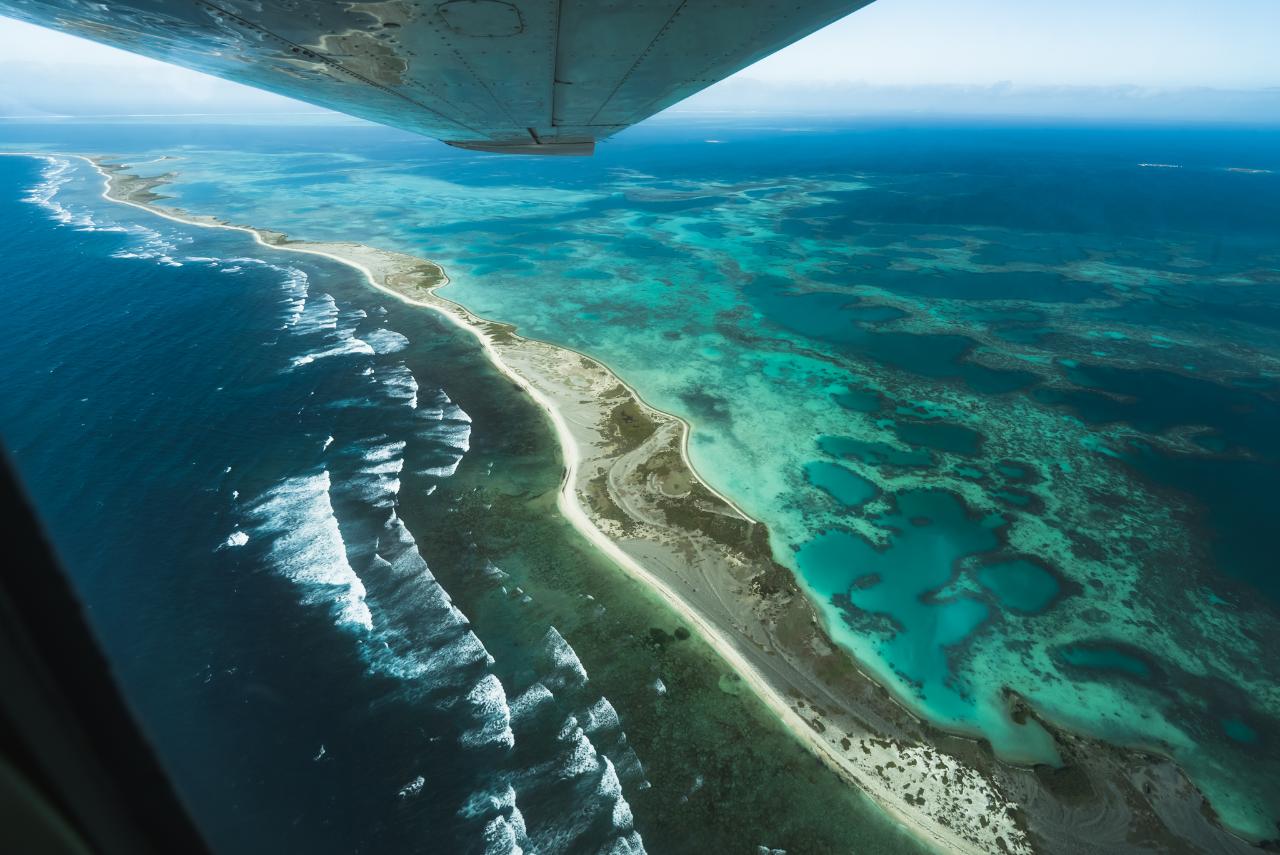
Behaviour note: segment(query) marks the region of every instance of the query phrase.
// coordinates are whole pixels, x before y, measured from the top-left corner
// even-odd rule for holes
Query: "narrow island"
[[[544,410],[559,440],[565,471],[558,498],[559,509],[578,531],[623,570],[644,582],[697,631],[820,760],[865,792],[923,840],[946,852],[1076,852],[1080,851],[1241,852],[1257,850],[1220,826],[1210,804],[1171,760],[1073,735],[1040,720],[1057,743],[1064,766],[1024,768],[997,761],[986,742],[944,731],[916,717],[831,640],[815,607],[772,553],[767,529],[698,477],[686,454],[691,425],[653,407],[603,364],[577,351],[521,336],[514,326],[481,318],[441,294],[450,282],[443,268],[431,261],[354,243],[296,241],[283,234],[169,207],[158,190],[172,178],[132,176],[128,166],[88,157],[105,179],[104,198],[195,226],[245,231],[268,249],[327,257],[356,269],[375,289],[434,311],[473,335],[495,367]],[[1016,719],[1036,714],[1011,692],[1007,700]]]

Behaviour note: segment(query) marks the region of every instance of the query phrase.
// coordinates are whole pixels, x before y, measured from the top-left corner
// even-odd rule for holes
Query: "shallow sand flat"
[[[604,366],[575,352],[517,335],[512,327],[480,319],[437,293],[449,280],[432,262],[354,244],[294,242],[279,234],[158,207],[162,178],[138,179],[99,163],[110,179],[107,197],[201,226],[245,229],[268,247],[332,257],[363,271],[372,286],[440,312],[477,336],[495,365],[545,409],[560,439],[568,472],[559,500],[561,510],[580,532],[627,571],[647,582],[704,635],[736,671],[822,760],[858,785],[927,840],[947,851],[1249,851],[1250,846],[1218,829],[1200,795],[1168,761],[1053,732],[1066,765],[1063,770],[1025,770],[994,762],[986,745],[942,733],[909,714],[830,642],[811,603],[799,593],[789,571],[773,562],[767,532],[697,478],[685,453],[689,427],[677,418],[652,409]],[[1015,716],[1029,714],[1010,697]]]

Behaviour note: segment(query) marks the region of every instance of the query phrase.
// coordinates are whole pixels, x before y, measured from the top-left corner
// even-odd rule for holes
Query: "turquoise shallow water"
[[[1060,586],[1051,574],[1035,564],[1021,559],[986,565],[978,571],[977,578],[982,585],[996,595],[1002,605],[1013,610],[1029,613],[1038,613],[1049,607],[1060,593]]]
[[[826,461],[812,461],[804,468],[810,482],[829,494],[844,506],[854,508],[875,497],[877,490],[873,482],[858,475],[845,467]]]
[[[1255,837],[1274,836],[1280,779],[1280,665],[1267,651],[1280,600],[1268,510],[1280,485],[1279,283],[1280,175],[1229,171],[1234,167],[1279,170],[1277,132],[1237,129],[822,125],[809,122],[773,128],[654,125],[624,135],[588,163],[478,158],[378,130],[335,131],[323,140],[274,132],[231,132],[178,145],[120,138],[119,149],[177,155],[140,171],[175,171],[177,204],[310,238],[362,241],[438,259],[453,277],[450,295],[477,312],[601,358],[654,403],[695,425],[690,455],[709,481],[771,527],[775,550],[822,607],[834,637],[911,706],[941,725],[987,738],[1001,755],[1020,762],[1057,762],[1051,737],[1034,721],[1009,716],[1006,689],[1025,697],[1045,719],[1106,739],[1177,757],[1230,825]]]

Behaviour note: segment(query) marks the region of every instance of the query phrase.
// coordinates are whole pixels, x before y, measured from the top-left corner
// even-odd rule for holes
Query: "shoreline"
[[[323,257],[357,270],[373,288],[409,304],[433,310],[476,337],[489,362],[545,411],[560,444],[565,470],[557,496],[558,511],[592,546],[663,599],[730,665],[801,743],[921,841],[951,852],[1027,852],[1057,849],[1071,842],[1051,832],[1084,820],[1067,815],[1054,822],[1036,822],[1051,806],[1064,807],[1034,771],[998,764],[979,741],[939,731],[907,710],[828,638],[818,614],[785,568],[773,562],[765,527],[700,478],[688,457],[689,422],[654,408],[604,364],[574,350],[519,336],[512,325],[486,320],[438,293],[450,283],[444,270],[428,260],[351,243],[294,241],[282,234],[161,206],[155,191],[168,177],[138,178],[97,158],[40,152],[35,157],[80,157],[105,178],[104,199],[188,225],[245,232],[264,248]],[[1135,764],[1134,753],[1115,748],[1099,776],[1108,782],[1118,767]],[[1050,731],[1061,739],[1073,739],[1083,752],[1102,751],[1094,742]],[[1107,809],[1118,797],[1103,792],[1091,805]],[[1128,816],[1124,826],[1143,824]]]

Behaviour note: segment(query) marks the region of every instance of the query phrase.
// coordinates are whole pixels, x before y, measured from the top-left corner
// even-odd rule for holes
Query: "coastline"
[[[863,791],[919,838],[947,852],[1029,852],[1066,841],[1045,831],[1073,824],[1072,812],[1044,819],[1063,800],[1033,772],[996,763],[980,742],[939,732],[904,709],[826,636],[820,618],[787,569],[773,561],[765,528],[700,479],[686,455],[691,426],[679,417],[654,409],[606,366],[576,351],[520,336],[512,326],[483,319],[438,293],[450,283],[445,271],[431,261],[352,243],[293,241],[282,234],[168,208],[154,191],[167,177],[138,178],[97,158],[82,158],[104,175],[104,198],[188,225],[245,231],[266,249],[322,256],[357,270],[369,285],[404,302],[434,310],[476,337],[490,362],[547,413],[560,445],[566,471],[556,500],[560,511],[580,534],[627,573],[641,580],[692,626],[817,757]],[[1134,763],[1133,752],[1106,752],[1094,743],[1052,732],[1061,739],[1074,739],[1081,752],[1104,754],[1103,772]],[[1171,764],[1148,757],[1150,767],[1165,770],[1162,785],[1176,790],[1185,781]],[[1083,807],[1107,808],[1120,798],[1106,793]],[[1124,820],[1126,840],[1135,820],[1105,815],[1113,825]]]

